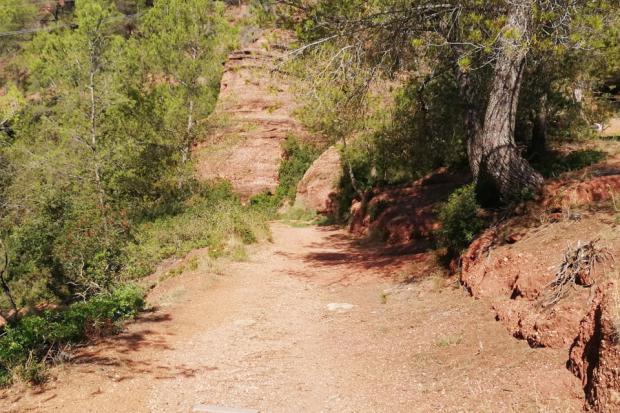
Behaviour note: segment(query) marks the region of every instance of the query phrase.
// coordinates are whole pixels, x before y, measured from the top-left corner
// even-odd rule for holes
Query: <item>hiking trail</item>
[[[439,276],[427,277],[415,284],[398,282],[417,256],[386,248],[364,247],[344,231],[330,227],[297,227],[272,223],[272,241],[253,246],[246,261],[221,263],[214,271],[203,252],[196,252],[197,268],[161,282],[149,295],[148,302],[154,308],[129,325],[124,333],[78,351],[71,362],[52,369],[52,380],[38,389],[18,385],[4,392],[0,401],[0,411],[13,412],[190,412],[197,403],[256,409],[265,412],[336,412],[581,411],[582,401],[578,380],[564,367],[565,354],[551,349],[533,349],[508,335],[502,325],[494,320],[485,300],[475,300],[456,285]],[[352,304],[352,308],[329,311],[328,304]]]

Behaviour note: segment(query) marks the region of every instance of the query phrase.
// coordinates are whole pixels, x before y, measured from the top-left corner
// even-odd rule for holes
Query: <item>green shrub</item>
[[[368,211],[371,222],[376,220],[390,205],[389,201],[387,200],[382,199],[375,203],[373,203],[369,206],[369,210]]]
[[[125,285],[109,293],[95,296],[88,301],[76,303],[65,309],[57,310],[47,310],[39,314],[26,315],[14,325],[6,326],[0,340],[0,384],[10,384],[12,374],[19,375],[22,379],[36,383],[44,380],[43,363],[47,362],[45,358],[63,346],[69,344],[84,342],[90,338],[115,333],[120,329],[118,323],[135,316],[144,306],[144,293],[134,285]]]
[[[475,196],[475,186],[471,184],[458,189],[451,194],[448,201],[441,206],[439,212],[439,219],[441,224],[441,228],[438,232],[438,241],[441,246],[448,248],[449,252],[453,254],[457,254],[464,250],[484,227],[484,222],[478,215],[479,206]]]
[[[276,191],[276,195],[293,201],[295,200],[297,185],[313,162],[320,154],[317,148],[311,145],[300,143],[299,140],[292,136],[288,136],[283,144],[284,158],[280,166],[278,174],[279,181],[279,185]]]
[[[258,211],[267,215],[271,217],[275,217],[276,213],[282,202],[282,199],[275,194],[271,194],[273,193],[266,191],[259,194],[253,196],[249,198],[249,203],[253,210]]]

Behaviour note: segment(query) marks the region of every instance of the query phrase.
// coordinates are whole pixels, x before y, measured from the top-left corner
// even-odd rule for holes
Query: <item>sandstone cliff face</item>
[[[278,170],[282,157],[281,143],[291,134],[303,139],[309,139],[308,134],[292,115],[298,106],[294,99],[290,80],[276,70],[280,60],[284,55],[293,39],[289,32],[274,29],[264,32],[246,47],[231,54],[226,62],[217,106],[213,116],[219,123],[208,137],[194,149],[198,177],[205,180],[222,179],[230,181],[235,191],[245,198],[266,191],[274,191],[278,184]]]
[[[299,207],[312,209],[318,213],[325,214],[331,214],[335,211],[337,200],[338,185],[340,180],[342,171],[340,154],[337,148],[332,146],[316,159],[298,184],[295,205]]]

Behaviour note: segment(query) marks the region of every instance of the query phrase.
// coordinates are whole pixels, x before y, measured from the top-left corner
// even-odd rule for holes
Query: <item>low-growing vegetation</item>
[[[65,355],[68,346],[85,342],[104,335],[114,334],[122,328],[122,322],[135,316],[144,307],[144,294],[138,287],[127,285],[116,289],[109,293],[101,294],[82,302],[77,302],[65,308],[50,309],[26,315],[11,325],[6,325],[0,339],[0,385],[9,384],[15,377],[38,384],[45,379],[45,364],[56,360]]]
[[[604,151],[592,149],[584,149],[580,150],[575,150],[565,154],[550,152],[544,157],[544,161],[537,164],[537,167],[545,177],[554,177],[566,172],[583,169],[588,166],[595,164],[604,160],[607,154]]]
[[[124,275],[132,280],[150,274],[159,262],[170,257],[182,257],[194,249],[207,247],[209,256],[215,258],[238,253],[243,245],[252,243],[268,235],[267,221],[270,217],[270,211],[248,205],[242,205],[238,197],[232,192],[232,188],[228,182],[221,182],[204,186],[197,194],[185,201],[183,210],[177,214],[145,222],[138,227],[134,241],[128,247],[127,265]]]

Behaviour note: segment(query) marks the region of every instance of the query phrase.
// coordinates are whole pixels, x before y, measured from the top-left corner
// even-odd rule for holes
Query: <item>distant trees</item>
[[[35,23],[38,10],[36,2],[31,0],[4,0],[0,8],[0,33],[10,32],[22,29],[26,27],[30,27]],[[14,48],[17,43],[14,38],[7,36],[2,36],[0,39],[0,55],[9,51]]]
[[[166,96],[169,102],[165,115],[167,126],[175,136],[182,137],[179,145],[183,162],[189,160],[192,146],[200,132],[205,130],[207,114],[211,112],[216,102],[222,70],[220,59],[223,53],[231,47],[235,37],[224,16],[224,3],[204,0],[170,0],[156,2],[142,20],[141,30],[144,37],[145,56],[151,72],[153,84]]]

